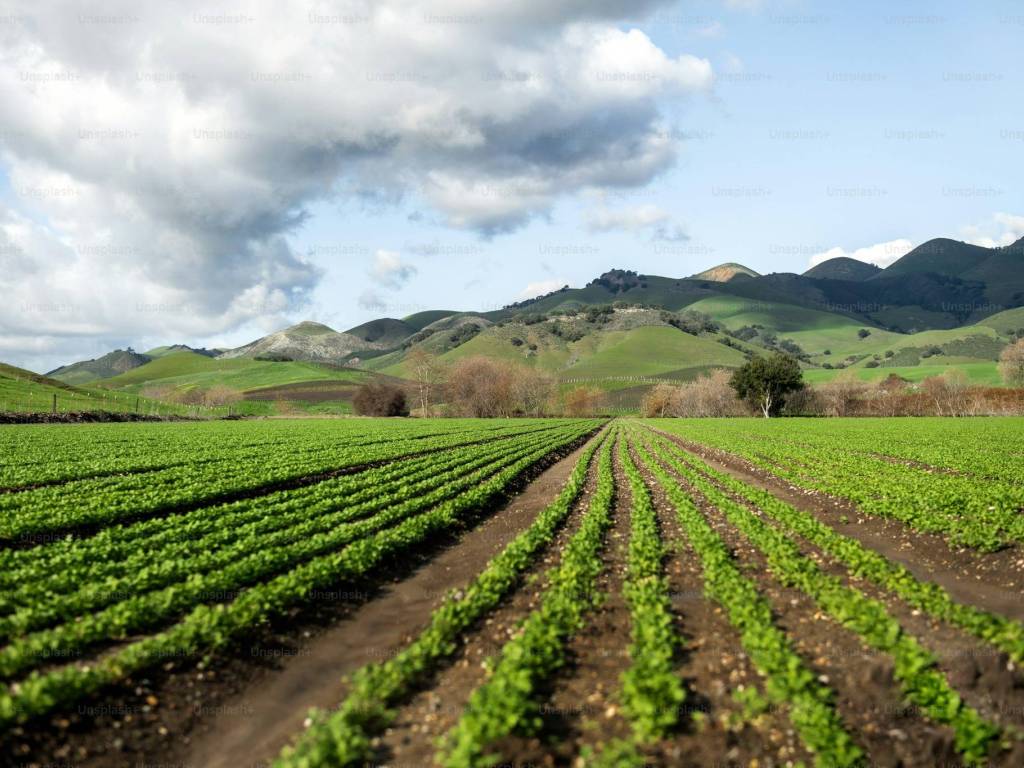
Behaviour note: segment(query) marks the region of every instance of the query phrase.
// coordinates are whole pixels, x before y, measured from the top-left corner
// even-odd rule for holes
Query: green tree
[[[802,389],[804,385],[801,370],[797,361],[788,355],[776,354],[767,358],[756,356],[734,372],[730,384],[740,398],[746,400],[759,409],[766,418],[777,414],[783,405],[787,394]]]

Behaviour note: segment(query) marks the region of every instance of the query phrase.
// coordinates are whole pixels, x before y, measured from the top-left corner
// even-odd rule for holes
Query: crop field
[[[0,764],[16,766],[446,766],[849,766],[1024,765],[1024,419],[619,419],[409,420],[375,419],[0,426]]]

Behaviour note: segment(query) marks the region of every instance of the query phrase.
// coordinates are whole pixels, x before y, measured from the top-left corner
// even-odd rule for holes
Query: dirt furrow
[[[953,548],[940,536],[918,532],[899,522],[863,513],[851,502],[816,491],[800,488],[751,464],[738,456],[660,432],[659,433],[701,459],[714,469],[752,486],[769,492],[798,509],[809,512],[841,534],[854,539],[910,571],[916,578],[941,585],[955,600],[1016,619],[1024,621],[1024,550],[1016,546],[995,553],[980,553],[974,550]]]
[[[998,723],[1024,729],[1024,671],[1013,664],[1007,655],[957,627],[928,615],[908,604],[894,594],[863,579],[852,575],[844,564],[801,537],[789,536],[803,554],[812,559],[827,573],[838,578],[844,583],[883,603],[901,625],[938,658],[940,669],[968,704],[976,708],[984,716]],[[730,493],[732,498],[752,511],[767,523],[779,528],[778,524],[754,505]]]
[[[535,737],[510,737],[496,745],[496,751],[504,756],[504,763],[526,765],[572,765],[582,748],[613,738],[628,736],[630,730],[619,703],[620,676],[629,666],[628,648],[631,628],[630,609],[623,596],[623,586],[626,575],[630,532],[631,495],[628,480],[615,454],[613,465],[616,489],[612,526],[608,531],[600,555],[602,570],[595,587],[602,601],[587,617],[585,628],[571,638],[567,645],[568,663],[550,683],[542,709],[543,730]]]
[[[722,608],[704,596],[704,579],[700,558],[690,544],[676,517],[675,510],[651,473],[638,463],[652,496],[668,551],[665,570],[669,583],[676,628],[682,644],[676,671],[685,680],[687,696],[680,719],[680,731],[677,737],[649,751],[651,759],[664,766],[747,765],[786,765],[799,759],[809,764],[813,761],[792,728],[784,709],[771,706],[755,712],[733,696],[740,690],[761,690],[760,678]]]
[[[836,709],[849,731],[865,750],[873,766],[929,766],[958,763],[951,730],[922,719],[917,711],[905,703],[894,675],[893,659],[865,645],[856,634],[846,629],[818,608],[812,599],[798,590],[784,586],[770,574],[766,558],[733,527],[722,513],[684,479],[676,476],[680,486],[686,489],[709,522],[733,553],[745,575],[753,581],[772,606],[777,625],[784,630],[809,668],[836,693]]]
[[[485,678],[483,662],[500,651],[501,647],[511,638],[523,619],[538,606],[541,593],[546,585],[545,573],[559,562],[561,550],[578,528],[584,513],[596,488],[597,470],[595,457],[588,475],[586,486],[566,522],[535,564],[525,575],[519,588],[471,634],[466,637],[461,647],[449,665],[439,671],[435,678],[399,710],[396,719],[379,740],[376,760],[380,765],[397,766],[427,766],[432,764],[437,740],[457,722],[471,693]]]
[[[63,712],[14,731],[0,743],[0,761],[9,756],[25,765],[54,763],[71,758],[82,768],[171,762],[201,768],[258,764],[275,756],[288,740],[301,731],[308,708],[335,706],[345,692],[341,676],[366,663],[391,656],[422,628],[445,593],[468,582],[559,493],[583,450],[578,444],[570,453],[559,452],[516,484],[520,491],[501,506],[477,517],[477,523],[454,542],[434,542],[390,568],[391,576],[377,576],[365,584],[346,584],[312,597],[309,603],[204,662],[188,657],[168,660],[163,666],[126,680],[123,685],[82,702],[73,712]]]

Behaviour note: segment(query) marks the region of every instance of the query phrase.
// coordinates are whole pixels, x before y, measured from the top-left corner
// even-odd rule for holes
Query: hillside
[[[315,322],[305,321],[261,338],[239,348],[223,352],[219,357],[224,359],[243,358],[265,358],[286,361],[320,362],[340,364],[355,352],[366,350],[378,350],[386,348],[385,344],[367,340],[356,335],[338,332],[328,326]]]
[[[737,277],[760,277],[758,273],[740,264],[730,262],[719,265],[706,270],[692,276],[690,279],[697,280],[705,280],[726,283]]]
[[[59,380],[40,375],[27,370],[0,363],[0,412],[41,413],[50,413],[55,405],[58,413],[100,411],[138,413],[158,415],[188,415],[191,410],[180,405],[171,404],[130,393],[114,392],[86,387],[69,385]]]
[[[941,275],[982,286],[982,291],[987,302],[999,308],[1007,306],[1018,306],[1024,303],[1024,237],[1011,245],[1001,248],[987,248],[944,238],[938,238],[926,242],[911,251],[874,278],[878,281],[906,275],[927,273]]]
[[[216,357],[226,351],[219,349],[196,348],[181,344],[167,345],[161,346],[148,350],[143,354],[150,358],[156,358],[161,357],[178,352],[191,352],[209,357]]]
[[[106,379],[131,370],[150,361],[151,357],[144,354],[139,354],[130,348],[126,350],[115,350],[99,358],[74,363],[60,367],[48,373],[47,376],[68,384],[87,384],[102,379]]]
[[[996,363],[1000,351],[1024,324],[1024,240],[1004,248],[987,248],[938,238],[922,244],[885,270],[847,258],[830,259],[801,274],[783,273],[760,275],[738,263],[724,263],[687,278],[671,278],[612,268],[580,288],[567,287],[484,314],[431,309],[402,318],[378,318],[342,333],[317,322],[305,321],[229,351],[193,349],[181,344],[155,348],[145,355],[123,351],[57,369],[55,376],[72,383],[102,383],[103,388],[133,392],[160,391],[172,398],[190,397],[217,385],[246,398],[258,390],[280,390],[281,395],[337,385],[347,398],[356,382],[371,372],[408,377],[404,361],[412,350],[421,350],[450,363],[477,354],[538,366],[565,381],[586,381],[611,391],[635,386],[629,382],[691,377],[714,366],[734,367],[746,354],[781,349],[799,355],[812,375],[824,379],[845,368],[874,371],[914,369],[908,378],[967,365],[979,379],[997,384]],[[689,334],[678,328],[696,323]]]
[[[837,257],[821,263],[803,273],[803,277],[817,279],[857,281],[868,279],[883,271],[878,266],[847,257]]]

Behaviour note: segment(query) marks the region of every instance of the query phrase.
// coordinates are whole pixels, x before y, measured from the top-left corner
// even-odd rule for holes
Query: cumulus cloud
[[[383,287],[396,290],[404,286],[417,271],[414,266],[404,261],[398,252],[385,250],[377,250],[369,274],[376,283]]]
[[[569,283],[567,280],[560,278],[530,282],[518,295],[518,300],[525,300],[538,297],[558,290]]]
[[[1024,216],[999,212],[993,215],[990,221],[980,225],[973,225],[963,228],[963,234],[967,242],[989,248],[1001,247],[1009,245],[1024,237]]]
[[[55,312],[42,323],[47,334],[210,335],[303,306],[319,279],[317,268],[292,249],[288,238],[305,220],[312,203],[332,196],[392,204],[408,200],[451,226],[493,236],[547,215],[559,198],[593,188],[629,188],[644,185],[674,161],[677,139],[661,118],[660,101],[711,87],[709,62],[692,56],[669,56],[640,31],[620,29],[619,22],[654,10],[660,0],[500,0],[482,5],[474,0],[352,0],[346,4],[238,1],[225,13],[197,0],[168,4],[109,0],[84,12],[80,3],[7,0],[5,12],[32,22],[0,26],[0,162],[17,200],[2,218],[8,249],[0,285],[9,305],[68,302],[83,307],[79,317]],[[8,343],[36,327],[24,314],[0,308],[0,328]],[[188,310],[139,312],[135,303]]]
[[[910,240],[904,239],[897,239],[848,251],[841,247],[834,247],[824,252],[813,255],[810,260],[809,267],[813,267],[823,262],[834,258],[845,257],[872,264],[884,268],[890,265],[910,251],[914,247]]]

